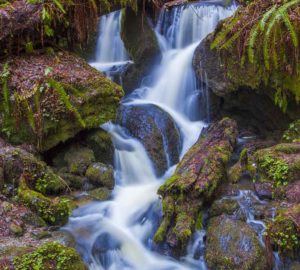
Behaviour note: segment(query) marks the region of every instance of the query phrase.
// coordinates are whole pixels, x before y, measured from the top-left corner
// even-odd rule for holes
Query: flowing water
[[[186,256],[178,260],[159,253],[152,239],[161,218],[161,209],[157,191],[160,185],[174,172],[175,166],[169,168],[161,178],[157,178],[152,164],[141,142],[127,135],[126,128],[108,122],[102,127],[112,134],[115,150],[115,174],[116,186],[113,192],[112,200],[104,202],[94,202],[75,210],[66,228],[76,239],[78,249],[88,264],[91,270],[105,269],[114,270],[126,269],[147,270],[206,269],[203,255],[205,231],[199,231],[195,233],[188,247]],[[181,133],[182,146],[181,157],[195,143],[204,125],[200,120],[198,99],[204,89],[198,89],[194,72],[192,68],[192,60],[194,52],[201,39],[214,30],[219,20],[231,15],[236,9],[235,5],[224,7],[216,3],[199,3],[191,5],[177,7],[168,12],[162,11],[155,30],[163,56],[161,64],[150,76],[151,78],[124,100],[123,105],[148,104],[157,105],[172,117]],[[121,44],[110,40],[118,40],[119,28],[119,19],[116,14],[105,16],[106,27],[115,30],[113,34],[106,29],[101,29],[98,46],[99,62],[112,61],[120,61],[119,57],[104,59],[105,51],[109,52],[114,46],[106,44]]]

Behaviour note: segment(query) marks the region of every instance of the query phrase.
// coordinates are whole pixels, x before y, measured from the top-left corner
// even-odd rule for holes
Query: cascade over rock
[[[156,242],[161,242],[166,238],[167,243],[172,247],[177,248],[182,251],[195,229],[197,217],[202,207],[203,203],[211,198],[216,188],[226,177],[225,167],[230,158],[237,136],[237,127],[235,121],[225,118],[219,122],[211,125],[206,131],[186,154],[178,165],[174,174],[165,184],[161,186],[158,192],[163,198],[163,208],[164,216],[160,226],[156,233],[155,238]]]
[[[153,163],[158,175],[162,175],[167,169],[169,167],[179,162],[179,156],[181,149],[180,133],[175,123],[169,114],[155,105],[148,104],[146,105],[122,105],[118,114],[118,120],[119,124],[127,129],[131,135],[139,140],[143,144]]]

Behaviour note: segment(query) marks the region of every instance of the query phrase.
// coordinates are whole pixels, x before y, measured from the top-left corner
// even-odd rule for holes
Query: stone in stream
[[[231,220],[226,214],[212,219],[209,222],[207,234],[207,240],[206,259],[208,266],[212,269],[235,270],[262,270],[267,268],[266,252],[261,245],[255,232],[247,223],[237,220]]]
[[[180,253],[184,250],[192,233],[201,221],[199,214],[202,208],[203,203],[210,200],[219,184],[226,179],[226,166],[231,156],[237,137],[237,127],[236,122],[228,118],[225,118],[219,122],[211,125],[186,154],[178,165],[174,174],[165,184],[161,186],[158,192],[162,197],[162,201],[164,216],[159,228],[156,233],[154,238],[156,242],[163,242],[166,238],[166,243],[173,248],[173,250]]]
[[[139,140],[144,146],[149,156],[153,163],[157,173],[160,176],[166,171],[169,166],[178,163],[181,149],[181,143],[179,131],[176,125],[170,115],[155,105],[147,104],[145,105],[124,105],[120,107],[118,114],[117,120],[120,125],[126,128],[131,135]]]

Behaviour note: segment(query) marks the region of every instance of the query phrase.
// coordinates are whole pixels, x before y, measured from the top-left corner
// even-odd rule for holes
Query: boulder
[[[92,163],[88,168],[85,175],[87,178],[94,186],[99,187],[105,187],[111,190],[114,186],[114,174],[113,167],[100,163]]]
[[[42,54],[22,55],[14,57],[11,61],[7,62],[0,61],[0,70],[5,72],[6,76],[5,78],[7,86],[4,91],[8,97],[2,108],[5,112],[0,118],[3,127],[2,132],[12,143],[19,144],[26,142],[36,145],[39,151],[44,152],[54,147],[60,143],[72,138],[82,130],[97,128],[102,124],[115,118],[116,109],[123,94],[122,88],[109,80],[95,69],[90,66],[82,59],[72,54],[64,52],[59,52],[52,54]]]
[[[34,155],[19,147],[14,147],[10,145],[6,145],[5,147],[0,148],[0,167],[2,171],[5,180],[4,184],[13,186],[13,188],[17,188],[19,183],[20,177],[26,174],[30,179],[30,187],[44,194],[57,194],[61,193],[66,190],[67,186],[63,179],[53,172],[53,170],[49,167],[42,161],[36,158]]]
[[[161,176],[166,171],[169,166],[176,164],[179,160],[179,156],[181,149],[181,143],[179,130],[170,115],[155,105],[148,104],[146,105],[125,105],[121,107],[118,113],[118,123],[122,126],[126,128],[131,135],[139,140],[144,146],[150,158],[153,162],[158,175]]]
[[[165,184],[160,187],[158,192],[162,197],[162,202],[164,215],[160,226],[156,233],[154,238],[156,242],[162,242],[165,238],[168,245],[180,251],[184,250],[190,237],[195,228],[196,221],[203,203],[211,199],[216,189],[220,183],[226,179],[226,165],[231,157],[237,136],[237,127],[235,121],[225,118],[219,122],[212,124],[186,154],[178,165],[174,174]]]
[[[148,19],[143,10],[142,5],[138,4],[138,11],[136,12],[129,8],[126,8],[122,14],[121,25],[121,37],[124,43],[126,50],[133,61],[135,65],[131,65],[123,75],[123,86],[126,91],[131,91],[139,87],[142,81],[143,77],[151,71],[155,63],[159,62],[161,55],[160,49],[158,43],[155,33],[149,22],[149,17]]]
[[[225,215],[220,216],[210,220],[208,225],[207,238],[206,259],[208,266],[212,269],[235,270],[258,270],[267,269],[266,253],[259,241],[259,240],[254,230],[246,223],[238,220],[233,220]]]

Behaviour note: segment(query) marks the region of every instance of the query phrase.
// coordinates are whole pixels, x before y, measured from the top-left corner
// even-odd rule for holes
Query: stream
[[[106,123],[102,127],[112,135],[115,149],[114,158],[115,179],[116,183],[111,200],[103,202],[93,202],[75,210],[69,222],[64,229],[70,232],[76,240],[78,249],[91,270],[107,269],[111,270],[128,269],[147,270],[206,269],[204,258],[204,246],[205,231],[196,231],[186,251],[186,256],[177,260],[169,256],[161,254],[152,240],[162,214],[157,190],[174,171],[177,165],[171,164],[162,176],[158,177],[155,171],[153,164],[141,142],[129,136],[126,128],[113,123]],[[215,1],[209,1],[194,4],[176,7],[169,11],[162,11],[155,27],[155,31],[162,54],[162,59],[160,64],[149,76],[142,85],[123,100],[122,106],[132,106],[150,104],[157,106],[165,112],[169,114],[177,126],[181,136],[182,148],[179,155],[182,157],[197,140],[202,129],[207,124],[201,120],[209,119],[208,114],[204,119],[199,110],[199,100],[201,96],[207,98],[206,88],[198,85],[192,66],[192,60],[195,49],[201,40],[214,30],[219,21],[233,14],[237,7],[235,4],[226,7]],[[129,60],[120,38],[120,11],[102,17],[100,21],[100,29],[97,47],[96,61],[90,64],[109,75],[111,70],[126,64]]]

